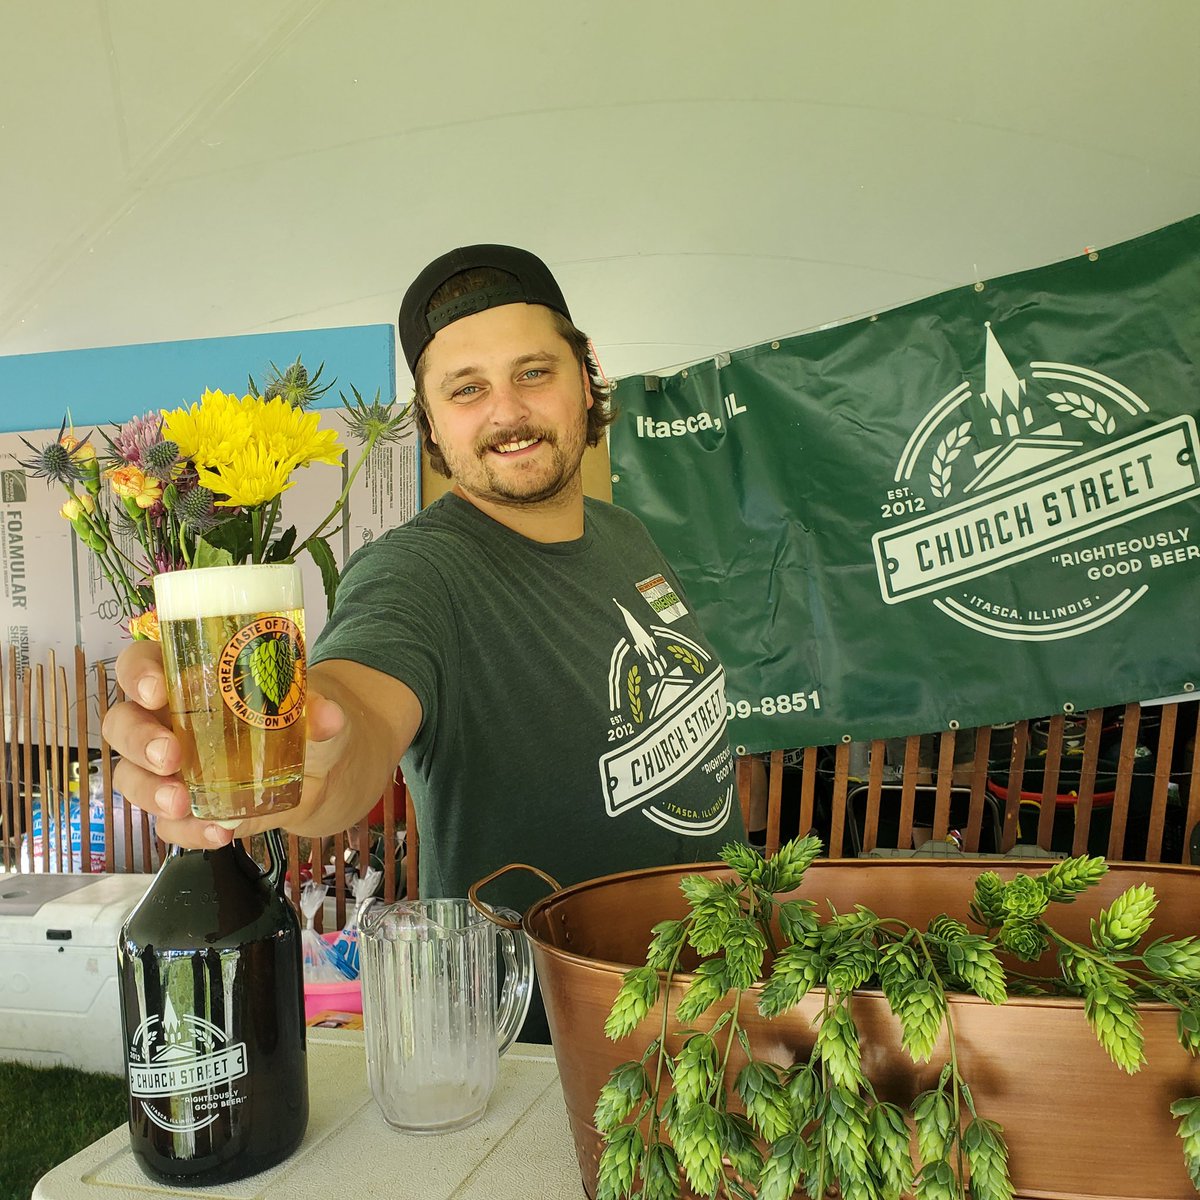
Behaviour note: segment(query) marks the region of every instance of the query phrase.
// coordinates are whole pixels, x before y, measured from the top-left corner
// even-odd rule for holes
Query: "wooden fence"
[[[1099,854],[1113,860],[1172,861],[1200,866],[1200,740],[1196,737],[1197,702],[1144,707],[1135,703],[1066,717],[1031,718],[1014,724],[879,741],[742,757],[737,770],[739,797],[750,828],[772,853],[790,836],[816,831],[833,857],[910,853]],[[113,753],[99,735],[99,722],[119,694],[107,662],[89,664],[78,647],[69,670],[52,656],[19,672],[16,651],[0,651],[0,721],[5,747],[0,757],[0,863],[5,871],[109,872],[153,869],[165,851],[147,816],[112,791]],[[416,877],[419,842],[410,799],[399,776],[366,823],[322,839],[288,838],[289,880],[308,874],[329,881],[339,926],[345,920],[349,879],[357,865],[375,861],[383,872],[382,896],[390,902]],[[89,770],[80,768],[78,747],[88,747]]]

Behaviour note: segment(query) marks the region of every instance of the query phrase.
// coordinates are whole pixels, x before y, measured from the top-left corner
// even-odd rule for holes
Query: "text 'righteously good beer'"
[[[189,569],[158,575],[154,583],[173,727],[183,746],[182,776],[190,789],[193,815],[210,820],[233,820],[291,809],[299,803],[304,769],[306,672],[303,601],[299,568],[292,563]]]

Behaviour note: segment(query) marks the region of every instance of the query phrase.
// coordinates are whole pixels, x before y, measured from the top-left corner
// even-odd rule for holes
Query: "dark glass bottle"
[[[118,948],[123,1024],[130,1093],[129,1124],[133,1153],[147,1176],[166,1183],[205,1186],[242,1178],[277,1164],[298,1146],[308,1122],[308,1093],[300,929],[295,913],[281,892],[285,861],[281,836],[268,834],[272,868],[266,873],[235,843],[217,850],[174,850],[123,927]]]

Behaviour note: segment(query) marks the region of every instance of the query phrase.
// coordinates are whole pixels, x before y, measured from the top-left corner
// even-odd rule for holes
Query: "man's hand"
[[[328,835],[355,821],[373,804],[420,722],[420,705],[404,684],[358,664],[341,662],[323,664],[310,673],[306,709],[307,735],[305,779],[300,807],[287,812],[242,822],[233,830],[191,816],[188,791],[178,772],[183,751],[171,728],[160,644],[140,640],[123,650],[117,660],[117,681],[129,699],[114,705],[106,715],[102,734],[121,759],[114,770],[113,787],[134,805],[157,816],[156,831],[164,840],[191,847],[215,847],[280,824],[303,836]],[[365,692],[379,698],[381,712],[359,704],[354,715],[376,755],[346,754],[351,736],[344,703]],[[347,757],[355,762],[374,757],[365,770],[350,771],[336,803],[330,801],[329,775],[344,768]],[[329,698],[320,689],[325,678],[343,702]],[[365,672],[370,678],[370,689],[359,676]]]

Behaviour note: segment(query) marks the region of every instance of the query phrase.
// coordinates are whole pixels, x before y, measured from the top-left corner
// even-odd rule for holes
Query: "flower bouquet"
[[[19,465],[35,476],[63,486],[68,496],[59,511],[93,554],[113,590],[132,638],[159,640],[151,579],[155,574],[185,568],[231,564],[289,562],[305,550],[319,567],[329,607],[333,608],[339,571],[328,542],[358,471],[378,443],[398,440],[408,422],[409,408],[380,403],[379,393],[369,405],[352,386],[353,402],[339,394],[361,452],[329,514],[302,538],[294,525],[283,528],[280,497],[293,485],[296,469],[316,463],[338,464],[345,450],[335,431],[320,428],[318,413],[306,410],[333,385],[319,386],[321,367],[310,377],[299,358],[283,372],[274,367],[261,394],[251,377],[245,396],[209,389],[191,406],[145,413],[103,434],[107,447],[102,459],[88,436],[78,437],[66,418],[55,441],[39,448],[25,441],[33,456]]]

